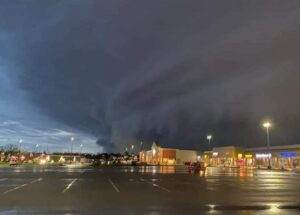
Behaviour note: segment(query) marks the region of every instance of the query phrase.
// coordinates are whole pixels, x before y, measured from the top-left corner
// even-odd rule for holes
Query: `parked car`
[[[18,157],[14,156],[13,155],[10,159],[9,164],[11,166],[18,166],[19,164],[19,162]]]
[[[205,171],[206,170],[206,166],[204,162],[193,162],[195,163],[191,163],[188,169],[190,175],[191,174],[197,174],[201,171]]]

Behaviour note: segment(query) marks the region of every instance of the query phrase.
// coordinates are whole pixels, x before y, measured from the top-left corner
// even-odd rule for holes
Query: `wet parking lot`
[[[114,167],[92,168],[6,168],[0,169],[0,208],[1,214],[152,214],[257,214],[300,214],[300,174],[289,172],[224,168],[208,168],[206,172],[198,175],[188,175],[186,167]]]

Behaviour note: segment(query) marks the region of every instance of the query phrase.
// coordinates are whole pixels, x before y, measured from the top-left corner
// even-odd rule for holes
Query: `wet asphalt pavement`
[[[188,175],[186,167],[105,167],[101,168],[6,168],[0,169],[0,214],[147,214],[151,215],[166,214],[300,214],[300,173],[260,170],[253,170],[226,168],[208,168],[206,172],[198,175]]]

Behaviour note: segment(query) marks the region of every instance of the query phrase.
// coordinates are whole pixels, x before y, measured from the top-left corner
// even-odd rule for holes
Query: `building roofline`
[[[274,146],[270,146],[269,150],[270,149],[271,150],[283,150],[296,149],[300,149],[300,144],[295,144],[293,145],[286,145]],[[247,151],[255,151],[264,150],[268,150],[268,149],[268,147],[256,147],[252,148],[247,148]]]

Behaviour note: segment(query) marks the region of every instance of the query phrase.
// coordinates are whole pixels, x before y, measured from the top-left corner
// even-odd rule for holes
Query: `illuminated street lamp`
[[[133,145],[131,145],[131,149],[132,153],[131,151],[132,155],[134,155],[134,150],[135,146]]]
[[[143,148],[143,142],[141,140],[140,147],[141,152]]]
[[[267,134],[267,149],[270,154],[270,156],[268,160],[269,161],[269,165],[268,168],[271,169],[271,159],[270,144],[270,139],[269,130],[272,125],[271,124],[269,121],[267,121],[263,123],[263,127],[266,128]]]
[[[23,141],[22,139],[19,139],[19,152],[21,155],[21,145]]]
[[[209,143],[210,146],[211,143],[212,135],[207,135],[207,139]]]
[[[71,155],[73,151],[73,143],[75,139],[74,137],[71,137]]]

